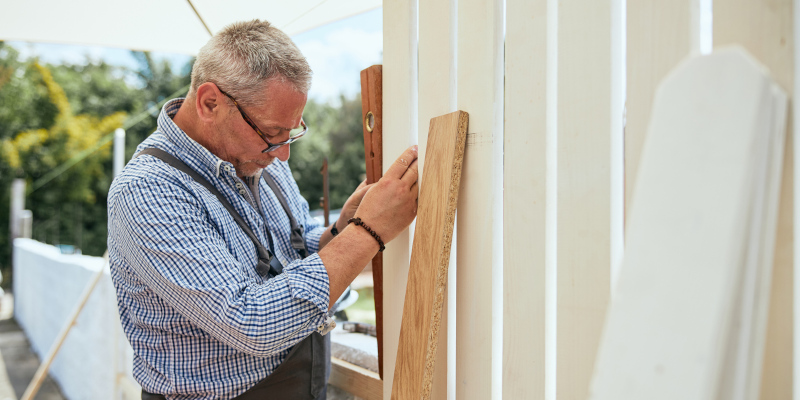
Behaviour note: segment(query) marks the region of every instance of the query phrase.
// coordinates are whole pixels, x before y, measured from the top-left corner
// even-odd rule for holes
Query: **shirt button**
[[[243,196],[245,195],[245,191],[243,190],[239,190],[239,193]]]
[[[238,182],[234,185],[236,185],[236,187],[241,189],[243,186],[241,183]]]
[[[229,172],[230,170],[231,172],[231,167],[229,165],[225,165],[227,166],[224,166],[224,170]]]

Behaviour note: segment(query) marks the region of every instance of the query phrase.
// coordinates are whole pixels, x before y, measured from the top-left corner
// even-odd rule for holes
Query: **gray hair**
[[[263,86],[270,80],[278,80],[290,82],[299,93],[307,94],[311,84],[312,72],[306,59],[291,39],[283,32],[266,21],[254,20],[231,24],[215,35],[200,49],[192,70],[189,97],[193,97],[200,85],[210,81],[245,105],[260,106],[264,100]]]

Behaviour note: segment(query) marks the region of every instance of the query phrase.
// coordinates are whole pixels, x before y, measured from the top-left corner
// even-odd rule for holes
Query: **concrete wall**
[[[79,255],[62,255],[57,248],[29,239],[16,239],[14,243],[14,275],[15,318],[26,334],[34,351],[41,359],[45,357],[76,306],[87,284],[103,265],[102,258]],[[115,294],[107,268],[52,364],[49,371],[52,378],[59,384],[64,395],[69,399],[94,399],[103,400],[120,398],[115,382],[116,372],[120,371],[133,382],[131,374],[131,350],[119,327]]]

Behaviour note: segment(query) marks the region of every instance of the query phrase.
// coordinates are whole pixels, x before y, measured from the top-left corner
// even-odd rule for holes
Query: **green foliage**
[[[173,96],[185,96],[179,90],[190,83],[191,62],[178,72],[166,61],[156,62],[148,53],[132,52],[140,67],[130,70],[94,61],[73,65],[41,65],[35,60],[22,60],[16,50],[0,41],[0,270],[4,276],[3,287],[10,286],[10,249],[8,223],[11,181],[15,178],[25,178],[30,192],[32,183],[64,164],[78,153],[97,144],[99,140],[123,124],[124,118],[148,113],[144,119],[126,130],[126,154],[129,159],[138,144],[155,130],[159,109],[153,106]],[[112,164],[109,143],[26,196],[26,208],[33,211],[33,239],[52,244],[70,244],[82,249],[84,254],[101,255],[106,248],[107,222],[106,208],[107,192],[112,179]],[[322,192],[321,166],[323,158],[328,157],[332,209],[340,208],[365,175],[360,106],[360,98],[349,99],[342,97],[339,106],[309,101],[304,114],[310,134],[292,146],[290,164],[302,194],[308,199],[312,209],[317,209]]]
[[[135,71],[88,60],[85,64],[41,66],[36,60],[22,60],[15,49],[0,41],[0,209],[9,210],[11,180],[24,177],[31,191],[31,183],[60,166],[82,151],[92,147],[122,124],[126,116],[138,114],[155,103],[152,99],[162,99],[189,83],[187,73],[175,74],[167,62],[156,63],[146,54],[137,56],[143,64]],[[38,190],[28,193],[25,207],[33,211],[33,239],[54,244],[71,244],[82,249],[84,254],[100,255],[105,251],[107,234],[106,195],[113,177],[110,144],[101,147]],[[0,217],[0,270],[5,276],[3,287],[10,285],[10,249],[8,230],[8,211],[2,211]],[[127,151],[129,157],[141,141],[155,129],[157,111],[127,130]]]
[[[291,147],[291,155],[289,162],[302,195],[308,200],[311,209],[318,209],[323,189],[322,176],[320,172],[323,158],[328,157],[329,168],[330,208],[335,209],[341,208],[347,199],[365,177],[365,165],[361,118],[361,102],[360,97],[349,99],[342,96],[338,107],[327,103],[319,103],[311,100],[307,103],[303,117],[309,128],[309,133]]]
[[[28,64],[18,60],[19,54],[15,49],[0,42],[0,106],[0,140],[12,136],[18,132],[52,126],[58,111],[55,105],[50,102],[46,87],[37,83],[39,73],[34,69],[28,68]]]

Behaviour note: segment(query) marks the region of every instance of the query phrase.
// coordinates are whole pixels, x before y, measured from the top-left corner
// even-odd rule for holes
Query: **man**
[[[143,388],[143,399],[323,399],[325,395],[326,363],[323,337],[334,325],[328,315],[330,307],[373,256],[410,224],[416,213],[417,179],[416,146],[405,151],[377,184],[359,187],[347,201],[336,224],[323,228],[309,216],[307,202],[301,198],[286,161],[290,154],[290,143],[301,138],[307,128],[302,118],[312,71],[290,38],[266,22],[255,21],[233,24],[214,36],[200,51],[193,68],[191,88],[186,98],[168,101],[158,117],[158,129],[138,147],[137,154],[114,181],[109,193],[109,256],[122,325],[134,351],[134,375]]]

